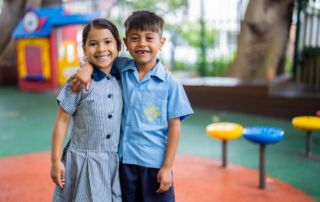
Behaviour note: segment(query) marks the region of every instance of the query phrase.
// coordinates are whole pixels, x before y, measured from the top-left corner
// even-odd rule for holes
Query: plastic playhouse
[[[38,9],[31,9],[24,15],[23,19],[19,22],[12,35],[16,42],[18,77],[18,84],[20,89],[28,91],[47,91],[56,89],[61,85],[63,85],[69,76],[79,67],[78,44],[77,37],[81,30],[83,25],[87,23],[94,18],[98,17],[98,13],[78,14],[71,14],[67,12],[62,8],[40,8]]]

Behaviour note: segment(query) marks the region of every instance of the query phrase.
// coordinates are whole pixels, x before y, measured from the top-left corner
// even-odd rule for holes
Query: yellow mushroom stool
[[[311,154],[312,131],[320,131],[320,117],[314,116],[297,116],[292,119],[292,123],[294,127],[298,128],[298,129],[306,131],[306,155],[308,158]]]
[[[222,165],[225,169],[227,166],[227,142],[234,139],[241,137],[243,128],[240,124],[228,122],[216,122],[218,123],[213,123],[208,125],[206,128],[207,133],[209,137],[221,140],[222,142]]]

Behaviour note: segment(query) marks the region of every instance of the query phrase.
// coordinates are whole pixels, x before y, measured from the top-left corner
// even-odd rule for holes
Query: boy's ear
[[[160,47],[162,48],[164,46],[166,39],[165,37],[161,37],[160,42]]]
[[[123,41],[126,47],[127,47],[127,39],[125,38],[123,38]]]

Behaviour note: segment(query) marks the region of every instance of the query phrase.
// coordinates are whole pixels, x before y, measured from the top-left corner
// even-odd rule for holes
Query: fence
[[[295,48],[293,70],[293,74],[295,78],[295,82],[312,89],[320,90],[320,25],[320,0],[297,0],[296,3],[297,3],[296,10],[297,8],[296,17],[296,33]]]

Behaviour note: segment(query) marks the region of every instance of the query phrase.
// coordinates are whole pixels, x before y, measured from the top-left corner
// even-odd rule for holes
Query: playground
[[[305,133],[293,127],[289,119],[269,117],[224,111],[205,110],[195,107],[195,114],[182,122],[182,134],[175,166],[174,173],[176,196],[178,202],[199,201],[313,201],[320,201],[320,184],[318,180],[320,167],[320,139],[319,132],[314,132],[312,154],[308,159],[305,155]],[[54,186],[49,176],[50,160],[51,135],[57,107],[56,98],[57,92],[43,93],[26,93],[14,87],[0,87],[0,95],[0,139],[0,164],[1,168],[0,175],[0,201],[50,201]],[[221,142],[210,138],[204,128],[214,120],[236,122],[244,126],[261,125],[268,125],[281,128],[285,131],[285,137],[281,142],[267,147],[266,152],[266,189],[259,189],[259,173],[258,169],[259,159],[259,150],[258,146],[247,141],[243,138],[239,138],[230,142],[228,146],[228,168],[221,168]]]
[[[272,1],[273,0],[255,1],[229,0],[218,2],[208,0],[196,1],[164,1],[160,3],[154,0],[106,1],[58,1],[54,0],[24,1],[0,0],[0,25],[3,35],[0,43],[0,202],[50,202],[55,186],[50,177],[51,162],[50,157],[52,132],[57,110],[56,98],[62,86],[84,61],[80,36],[84,25],[99,16],[117,22],[116,26],[120,28],[131,11],[143,8],[155,11],[165,17],[168,25],[164,33],[169,36],[160,58],[170,71],[181,80],[195,113],[181,123],[181,136],[173,171],[176,202],[279,202],[309,202],[320,201],[320,73],[319,59],[320,1],[306,0]]]

